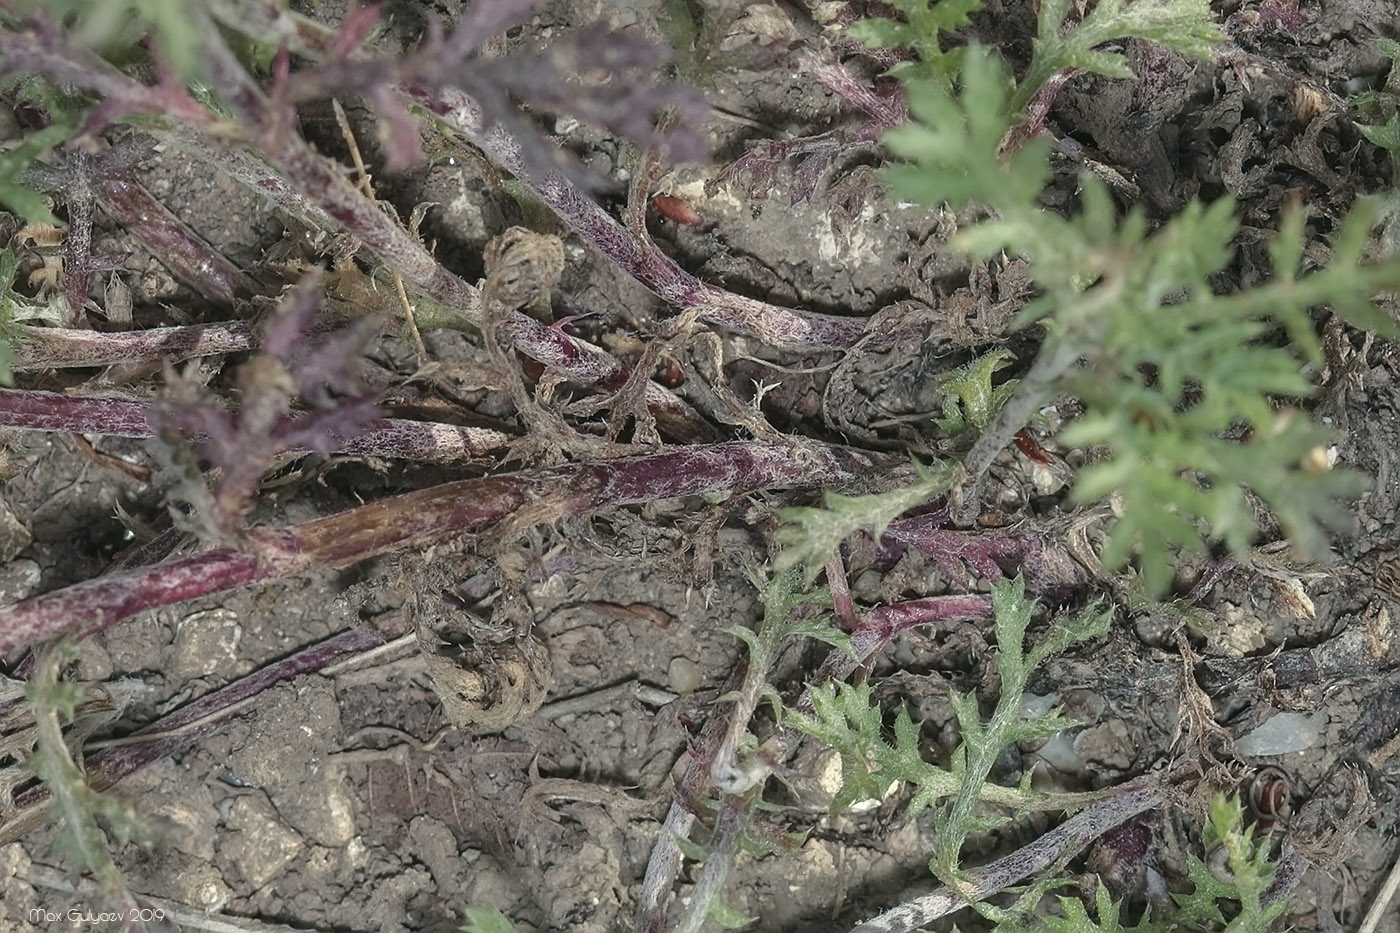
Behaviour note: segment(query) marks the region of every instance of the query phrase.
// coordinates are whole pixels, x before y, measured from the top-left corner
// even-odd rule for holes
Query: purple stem
[[[839,650],[831,651],[812,681],[818,683],[845,680],[856,668],[872,659],[900,634],[916,626],[925,625],[945,626],[951,623],[987,620],[994,616],[990,597],[983,595],[948,595],[906,601],[869,610],[851,636],[851,645],[855,658]]]
[[[1045,122],[1056,99],[1070,79],[1078,73],[1077,69],[1065,68],[1052,75],[1035,93],[1026,105],[1026,118],[1008,132],[1000,147],[1003,158],[1007,158],[1023,147],[1028,141],[1037,136],[1043,131]]]
[[[475,327],[483,324],[483,312],[477,290],[437,262],[420,241],[363,195],[331,162],[313,151],[295,132],[279,131],[269,115],[271,106],[223,44],[211,42],[208,57],[211,79],[227,103],[254,130],[268,137],[268,157],[284,171],[294,186],[404,278],[407,285],[460,314]],[[560,369],[578,382],[619,389],[627,381],[628,371],[609,354],[515,311],[505,321],[517,348],[542,363]],[[649,381],[645,388],[645,401],[669,427],[681,426],[693,436],[709,434],[709,427],[688,405],[660,385]]]
[[[800,59],[802,66],[828,89],[870,117],[870,121],[851,133],[851,139],[864,141],[873,139],[888,129],[908,121],[909,116],[902,88],[888,97],[877,94],[869,83],[859,78],[842,64],[827,60],[811,52],[805,52]]]
[[[477,290],[439,264],[419,241],[357,190],[330,161],[320,156],[278,119],[270,104],[223,45],[211,39],[208,58],[211,78],[225,100],[266,143],[269,156],[293,182],[291,187],[255,159],[230,157],[239,178],[278,201],[279,205],[305,216],[307,202],[317,205],[312,217],[331,220],[353,234],[418,292],[451,309],[473,326],[481,326],[482,316]],[[108,99],[103,106],[113,113],[153,110],[194,126],[212,122],[212,116],[185,97],[172,101],[169,87],[150,88],[58,44],[50,34],[0,32],[0,72],[35,71],[98,91]],[[629,372],[608,354],[516,312],[507,320],[519,350],[560,369],[580,383],[622,386]],[[686,403],[658,384],[647,382],[645,401],[673,434],[690,438],[712,436],[712,429]],[[223,279],[222,270],[205,269],[198,260],[189,271]],[[108,196],[138,197],[132,189],[114,188]],[[225,292],[238,290],[237,280],[229,280]],[[172,240],[170,255],[180,255]],[[165,135],[178,142],[179,132]],[[286,197],[294,189],[298,197]]]
[[[93,195],[90,185],[87,155],[76,148],[69,157],[75,176],[65,196],[69,225],[64,237],[64,293],[69,309],[69,323],[74,324],[85,321],[89,279],[96,269],[91,250]]]
[[[771,346],[793,350],[850,348],[865,335],[865,321],[780,307],[710,286],[682,269],[654,244],[640,242],[617,220],[560,173],[551,172],[532,178],[517,140],[498,125],[487,130],[481,109],[471,97],[449,87],[436,92],[418,86],[401,89],[410,101],[429,110],[457,131],[479,143],[496,162],[528,185],[561,219],[616,264],[663,300],[686,311],[699,311],[703,319],[716,325],[758,337]]]
[[[248,710],[247,701],[279,683],[303,674],[318,671],[346,656],[370,650],[384,643],[380,637],[370,632],[350,631],[338,634],[282,660],[273,663],[189,704],[136,731],[131,737],[145,739],[104,748],[86,758],[85,765],[89,786],[100,792],[142,768],[168,756],[211,734],[234,716]],[[39,784],[17,795],[13,803],[18,811],[46,805],[51,794],[47,785]]]
[[[146,420],[147,403],[128,399],[89,397],[72,397],[58,393],[0,388],[0,426],[52,431],[131,437],[147,437],[153,434]]]
[[[529,186],[567,224],[630,275],[667,302],[685,310],[698,310],[709,323],[757,336],[773,346],[792,349],[847,349],[865,336],[865,321],[780,307],[738,295],[705,284],[680,268],[654,244],[640,242],[626,227],[556,171],[537,176],[529,170],[518,141],[499,125],[489,127],[477,102],[457,89],[436,90],[420,86],[405,86],[397,89],[412,104],[427,109],[460,133],[481,145],[494,161]],[[262,0],[220,0],[215,14],[245,31],[288,43],[297,53],[320,59],[333,57],[334,33],[306,22]]]
[[[480,532],[528,505],[531,521],[546,522],[622,505],[714,492],[740,495],[762,489],[843,485],[876,467],[870,455],[848,448],[807,443],[800,446],[737,442],[683,447],[660,453],[603,462],[576,464],[449,483],[396,496],[300,525],[247,530],[246,551],[218,548],[181,559],[104,576],[0,608],[0,654],[64,634],[90,635],[137,613],[320,567],[341,568],[377,555]]]
[[[999,560],[1014,560],[1027,554],[1031,546],[1029,539],[1014,537],[990,537],[941,527],[949,522],[946,508],[896,521],[888,525],[883,538],[915,547],[932,557],[950,574],[962,576],[964,562],[985,579],[996,580],[1005,577]]]
[[[72,397],[58,393],[0,388],[0,427],[128,437],[151,437],[155,433],[149,424],[150,404],[139,400],[93,397]],[[488,429],[400,419],[374,419],[361,433],[338,446],[339,453],[442,462],[461,462],[507,446],[513,438],[503,433]],[[279,453],[307,453],[307,447],[288,447]]]
[[[653,848],[643,880],[634,925],[635,933],[662,933],[666,930],[667,904],[684,857],[678,841],[687,838],[696,821],[698,802],[704,800],[712,791],[711,766],[724,741],[735,713],[734,704],[718,704],[707,718],[698,735],[690,744],[689,762],[671,803],[656,844]],[[741,664],[732,670],[721,690],[721,695],[728,695],[740,688],[745,678],[745,668]]]
[[[156,328],[133,331],[112,332],[17,325],[15,329],[20,339],[12,351],[14,357],[10,364],[13,371],[94,367],[137,362],[179,362],[188,358],[244,351],[254,348],[256,341],[251,324],[235,321],[209,324]]]
[[[225,308],[232,307],[235,300],[249,297],[258,290],[251,280],[234,264],[200,237],[145,188],[132,180],[107,179],[102,182],[103,206],[112,219],[142,242],[159,261],[178,279],[205,297]]]
[[[388,265],[402,258],[410,260],[409,268],[418,269],[418,279],[405,275],[408,284],[445,308],[455,318],[452,322],[433,319],[430,308],[419,309],[419,326],[425,328],[462,323],[478,328],[483,324],[476,289],[438,265],[422,246],[379,210],[363,211],[358,208],[366,201],[354,190],[316,188],[339,174],[323,172],[324,160],[314,159],[303,166],[310,173],[297,180],[308,191],[320,191],[319,198],[308,197],[264,163],[239,150],[214,145],[193,133],[178,131],[161,137],[265,196],[291,214],[324,229],[345,228],[374,250]],[[568,374],[572,381],[611,390],[622,389],[631,373],[607,352],[517,312],[508,317],[504,325],[517,349],[546,366]],[[713,430],[685,402],[661,386],[649,381],[645,389],[645,402],[672,436],[713,441]],[[330,199],[345,200],[343,209],[330,209]],[[405,268],[395,267],[403,276]]]

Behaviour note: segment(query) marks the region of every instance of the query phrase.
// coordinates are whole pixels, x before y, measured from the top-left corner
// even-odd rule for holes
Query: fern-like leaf
[[[952,487],[956,477],[956,468],[946,465],[931,469],[914,462],[917,480],[910,485],[882,493],[858,496],[848,496],[829,492],[825,493],[825,508],[795,507],[780,510],[779,515],[789,524],[777,532],[776,540],[781,549],[774,563],[776,572],[783,573],[796,568],[803,568],[806,584],[810,585],[830,557],[847,537],[861,531],[867,531],[878,540],[890,523],[901,514],[924,503]]]

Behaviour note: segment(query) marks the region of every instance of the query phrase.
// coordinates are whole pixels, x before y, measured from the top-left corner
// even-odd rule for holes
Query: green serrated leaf
[[[1077,68],[1115,78],[1130,77],[1131,72],[1122,56],[1100,48],[1108,43],[1129,38],[1143,39],[1163,45],[1189,57],[1208,59],[1214,47],[1225,39],[1223,31],[1213,21],[1208,0],[1100,0],[1078,24],[1066,25],[1070,4],[1057,0],[1050,3],[1042,2],[1032,60],[1017,92],[1015,109],[1021,110],[1051,77],[1064,68]]]
[[[1003,160],[1000,145],[1016,118],[1017,109],[1011,105],[1011,79],[1002,62],[980,47],[968,47],[962,61],[959,90],[934,81],[914,82],[908,88],[910,114],[915,120],[886,134],[883,139],[892,152],[911,164],[888,168],[883,175],[891,190],[901,198],[932,204],[947,202],[955,211],[972,202],[990,203],[1007,214],[1032,209],[1048,176],[1047,143],[1033,140]]]
[[[830,557],[847,537],[864,529],[878,539],[896,517],[952,487],[957,475],[955,466],[941,466],[930,469],[915,462],[916,482],[888,492],[859,496],[847,496],[829,492],[825,494],[826,508],[795,507],[780,510],[779,514],[788,524],[777,532],[776,539],[781,549],[773,564],[777,572],[784,573],[799,567],[803,569],[805,585],[810,585]]]
[[[982,0],[892,0],[890,5],[904,17],[904,21],[880,17],[872,17],[853,24],[847,30],[848,36],[873,48],[908,48],[915,52],[918,61],[898,63],[888,74],[907,80],[931,80],[949,87],[962,66],[964,50],[956,45],[946,48],[948,36],[971,23],[971,15],[982,7]]]
[[[1049,933],[1118,933],[1122,928],[1119,923],[1120,903],[1113,901],[1106,885],[1100,883],[1095,890],[1095,904],[1097,920],[1090,918],[1081,900],[1075,898],[1059,897],[1062,916],[1047,916],[1042,920]]]
[[[980,432],[986,428],[1014,389],[1017,380],[1011,380],[997,387],[992,384],[993,375],[1015,357],[1008,349],[997,349],[978,357],[961,367],[939,377],[939,386],[944,396],[944,416],[934,420],[950,437],[969,431]]]

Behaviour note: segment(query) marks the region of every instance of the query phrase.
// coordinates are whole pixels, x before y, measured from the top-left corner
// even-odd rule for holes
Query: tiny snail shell
[[[1291,782],[1286,773],[1274,766],[1267,766],[1258,770],[1250,783],[1246,798],[1249,809],[1255,818],[1258,829],[1262,832],[1269,832],[1278,821],[1287,819],[1291,814]]]
[[[1232,885],[1234,881],[1234,876],[1230,864],[1229,850],[1223,841],[1216,841],[1206,852],[1205,863],[1211,875],[1223,884]]]

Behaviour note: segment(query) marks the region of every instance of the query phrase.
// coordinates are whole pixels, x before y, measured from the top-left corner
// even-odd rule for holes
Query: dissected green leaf
[[[1117,933],[1122,929],[1119,923],[1120,905],[1112,900],[1107,887],[1101,883],[1095,890],[1096,919],[1090,919],[1081,899],[1065,897],[1059,898],[1062,916],[1045,916],[1042,921],[1049,933]]]
[[[830,492],[825,493],[826,508],[794,507],[780,510],[779,514],[788,524],[777,532],[776,541],[781,549],[774,562],[775,571],[782,573],[799,567],[804,569],[805,581],[809,586],[846,537],[865,530],[878,540],[894,518],[951,488],[957,475],[955,467],[941,466],[931,469],[915,462],[916,482],[887,492],[858,496],[848,496]]]
[[[853,24],[846,32],[849,36],[873,48],[907,48],[916,52],[917,62],[899,62],[890,73],[908,80],[928,79],[948,86],[962,65],[962,49],[955,46],[945,47],[956,31],[970,24],[972,15],[982,7],[982,0],[891,0],[889,5],[902,15],[903,20],[874,17]]]
[[[908,87],[911,123],[887,132],[883,138],[890,151],[909,163],[888,168],[882,174],[893,191],[903,198],[933,205],[946,201],[955,211],[972,202],[1032,208],[1048,178],[1048,142],[1033,139],[1005,160],[999,157],[1002,139],[1016,121],[1016,112],[1011,105],[1012,81],[1003,63],[984,48],[969,47],[963,60],[957,90],[933,81],[917,82]]]
[[[1105,44],[1128,38],[1144,39],[1167,47],[1189,57],[1208,58],[1214,47],[1225,39],[1223,31],[1214,23],[1208,0],[1098,0],[1078,24],[1065,28],[1072,0],[1041,0],[1032,61],[1017,91],[1015,110],[1023,109],[1044,83],[1062,69],[1073,68],[1115,78],[1134,77],[1122,55],[1102,48]]]
[[[842,783],[831,805],[835,813],[862,799],[882,799],[896,780],[915,788],[909,807],[911,818],[931,806],[939,807],[934,819],[938,841],[929,866],[946,884],[958,879],[962,844],[969,835],[993,829],[1005,821],[1005,814],[984,809],[987,802],[1023,809],[1075,805],[1062,796],[1054,801],[1030,789],[1028,782],[1014,789],[989,783],[992,766],[1008,744],[1050,736],[1074,723],[1054,711],[1027,719],[1022,712],[1022,699],[1030,673],[1047,657],[1078,642],[1104,635],[1110,613],[1092,610],[1053,623],[1047,637],[1027,651],[1025,641],[1034,606],[1019,578],[993,587],[997,645],[996,663],[1003,689],[990,716],[984,718],[975,694],[954,694],[950,697],[963,739],[944,768],[924,760],[920,727],[901,709],[892,723],[892,741],[887,736],[880,708],[872,703],[870,685],[823,685],[810,689],[813,713],[789,710],[784,721],[839,751],[842,763]]]

